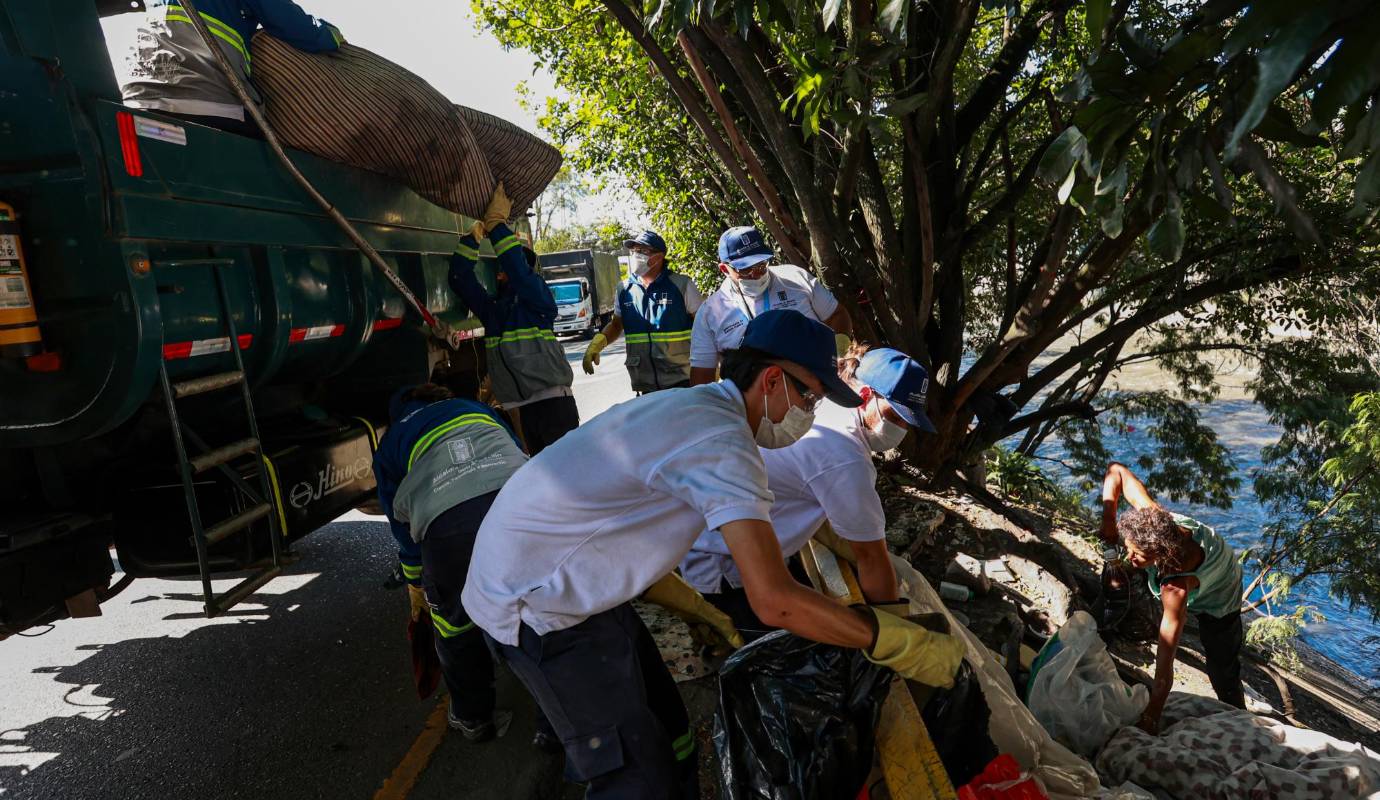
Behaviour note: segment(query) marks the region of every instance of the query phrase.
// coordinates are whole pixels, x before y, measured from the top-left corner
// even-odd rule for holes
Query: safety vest
[[[243,106],[222,74],[213,54],[195,30],[185,9],[174,0],[169,0],[162,20],[153,19],[141,33],[132,81],[121,88],[127,106],[197,115],[244,119]],[[200,16],[220,49],[241,77],[248,79],[251,69],[249,43],[231,23],[202,11]],[[263,102],[252,83],[245,79],[244,84],[255,103]]]
[[[527,459],[507,429],[488,412],[464,413],[438,424],[421,434],[413,445],[407,459],[406,474],[399,484],[393,503],[394,517],[407,524],[414,541],[421,543],[430,524],[443,513],[468,500],[498,490]]]
[[[690,277],[664,269],[646,288],[636,277],[628,279],[619,289],[618,300],[626,347],[626,364],[634,391],[645,393],[685,383],[690,379],[690,355],[693,320],[686,308],[684,297]]]

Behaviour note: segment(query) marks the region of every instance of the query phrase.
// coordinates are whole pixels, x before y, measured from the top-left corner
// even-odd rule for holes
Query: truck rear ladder
[[[171,429],[200,571],[205,612],[208,618],[218,616],[246,598],[282,571],[282,532],[271,504],[272,493],[264,467],[263,450],[235,325],[230,309],[223,269],[235,265],[234,260],[226,257],[163,262],[155,265],[167,269],[210,268],[214,276],[221,317],[234,362],[232,371],[175,382],[169,378],[166,359],[160,362],[160,381]],[[210,446],[179,418],[177,400],[234,387],[239,387],[249,434],[247,438],[216,447]],[[209,548],[222,540],[245,532],[261,519],[267,519],[270,530],[271,564],[255,572],[221,595],[216,595],[212,588]],[[195,476],[212,469],[218,469],[247,501],[244,511],[206,527],[202,517],[196,495]],[[254,486],[229,464],[251,453],[254,457],[253,471],[258,477],[258,487]],[[188,453],[188,442],[199,451],[195,456]]]

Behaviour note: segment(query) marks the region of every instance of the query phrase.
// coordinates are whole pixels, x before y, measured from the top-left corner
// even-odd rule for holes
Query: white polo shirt
[[[859,409],[846,409],[831,403],[820,404],[814,425],[800,441],[786,448],[761,450],[775,502],[771,509],[772,524],[786,558],[800,551],[827,518],[841,538],[852,541],[875,541],[885,539],[885,516],[876,487],[876,472],[859,417]],[[703,593],[720,592],[720,579],[726,579],[733,588],[741,587],[741,578],[720,532],[712,529],[702,532],[679,566],[686,581]]]
[[[770,280],[766,291],[757,297],[749,299],[742,294],[734,280],[726,275],[719,289],[706,300],[695,318],[692,334],[690,367],[717,368],[722,352],[739,347],[749,320],[762,312],[773,309],[794,309],[822,323],[835,313],[839,305],[832,293],[809,272],[794,265],[769,266]]]
[[[652,393],[615,406],[550,445],[516,472],[499,493],[480,528],[462,598],[463,607],[478,626],[499,642],[516,646],[521,622],[540,634],[565,629],[634,598],[675,568],[701,531],[742,519],[769,520],[772,500],[762,459],[746,420],[742,394],[729,382]]]

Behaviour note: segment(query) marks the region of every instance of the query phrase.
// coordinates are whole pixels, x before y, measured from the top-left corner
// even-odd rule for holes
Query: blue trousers
[[[595,615],[574,627],[540,636],[525,624],[520,627],[519,646],[508,646],[489,639],[489,644],[532,694],[566,750],[566,779],[587,784],[586,800],[699,800],[695,743],[684,704],[649,632],[628,602]]]

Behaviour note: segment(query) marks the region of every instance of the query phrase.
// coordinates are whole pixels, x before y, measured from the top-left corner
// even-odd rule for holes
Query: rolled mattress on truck
[[[561,163],[560,151],[516,126],[491,115],[454,104],[420,77],[368,50],[346,43],[336,53],[305,53],[261,31],[251,42],[255,83],[262,89],[269,123],[286,145],[401,180],[431,202],[466,216],[481,217],[497,184],[501,181],[516,213],[528,209],[555,174]]]

